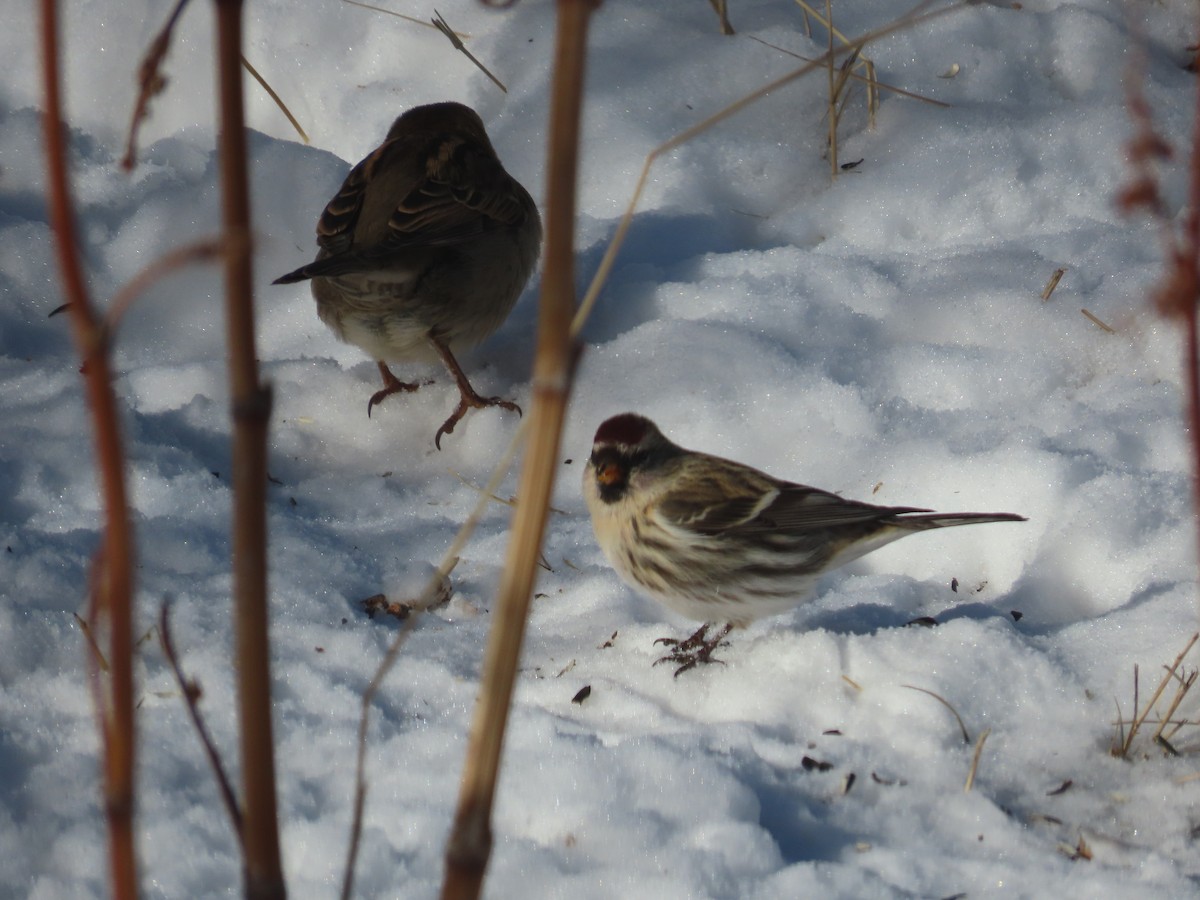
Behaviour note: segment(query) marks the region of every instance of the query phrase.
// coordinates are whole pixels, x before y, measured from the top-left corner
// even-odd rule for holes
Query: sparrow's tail
[[[286,284],[295,283],[310,279],[312,276],[309,270],[310,266],[306,265],[284,275],[274,280],[271,284]]]

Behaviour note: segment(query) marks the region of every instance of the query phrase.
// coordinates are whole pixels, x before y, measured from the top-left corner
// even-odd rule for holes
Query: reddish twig
[[[1162,232],[1166,269],[1164,279],[1153,295],[1154,306],[1164,318],[1180,323],[1185,337],[1184,374],[1187,424],[1192,450],[1193,511],[1200,517],[1200,325],[1197,320],[1200,295],[1200,119],[1194,123],[1190,163],[1189,206],[1181,234],[1177,234],[1168,214],[1155,169],[1158,164],[1172,157],[1172,146],[1154,129],[1151,107],[1142,90],[1145,56],[1144,45],[1135,43],[1136,51],[1127,80],[1127,104],[1135,132],[1127,147],[1133,177],[1117,195],[1117,205],[1126,213],[1144,211],[1157,221]],[[1200,524],[1198,520],[1194,538],[1200,551]],[[1200,87],[1198,83],[1194,102],[1200,111]]]
[[[236,833],[242,839],[243,818],[242,813],[218,752],[206,727],[198,705],[202,692],[197,683],[185,677],[175,649],[169,625],[169,602],[164,600],[160,613],[159,635],[163,650],[185,700],[185,704],[212,768],[225,806]]]
[[[107,710],[101,710],[105,805],[108,824],[112,895],[119,900],[132,900],[138,893],[134,829],[135,800],[134,781],[136,743],[132,651],[133,547],[124,470],[124,455],[105,331],[86,290],[78,252],[79,243],[67,170],[58,52],[58,8],[55,0],[42,0],[41,40],[44,93],[44,131],[49,209],[75,343],[82,358],[104,513],[104,536],[94,575],[92,598],[95,611],[107,614],[109,631],[110,699]]]
[[[120,163],[124,171],[131,171],[136,164],[137,148],[137,138],[141,125],[149,115],[149,102],[166,88],[167,80],[161,72],[162,64],[166,57],[174,27],[190,0],[178,0],[163,28],[151,43],[139,67],[138,74],[139,92],[131,118],[125,153]]]
[[[1175,268],[1180,271],[1175,280],[1175,288],[1179,293],[1178,304],[1184,314],[1186,339],[1185,370],[1188,404],[1188,430],[1192,444],[1193,478],[1193,508],[1200,516],[1200,325],[1198,325],[1197,302],[1200,297],[1200,183],[1200,117],[1194,120],[1194,129],[1190,167],[1189,211],[1185,221],[1183,244],[1184,251]],[[1200,82],[1195,89],[1196,113],[1200,113]],[[1200,554],[1200,523],[1195,536]]]

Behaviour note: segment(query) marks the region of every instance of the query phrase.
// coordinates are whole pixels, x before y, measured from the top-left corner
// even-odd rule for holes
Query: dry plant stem
[[[843,113],[850,98],[850,92],[845,90],[846,85],[849,79],[851,67],[856,61],[860,52],[856,50],[842,63],[830,97],[830,109],[835,121],[832,131],[836,147],[836,127],[840,122]]]
[[[827,62],[828,92],[828,125],[829,131],[828,140],[829,156],[831,168],[831,177],[836,180],[838,173],[837,130],[837,92],[835,84],[836,77],[834,63],[834,30],[832,24],[831,0],[826,0],[826,19],[829,24],[828,31],[828,46],[825,58]]]
[[[309,137],[286,105],[269,84],[248,60],[242,55],[241,62],[244,67],[264,90],[285,116],[296,131],[305,145],[311,144]]]
[[[964,793],[969,793],[972,789],[974,784],[982,754],[983,748],[990,734],[990,728],[986,728],[980,735],[976,743],[973,754],[972,761],[964,787]]]
[[[250,226],[241,61],[242,29],[242,0],[215,0],[219,91],[221,184],[225,254],[227,331],[233,431],[232,463],[234,491],[233,538],[233,573],[244,815],[245,896],[251,900],[286,897],[279,848],[271,712],[268,632],[265,500],[267,483],[266,444],[271,402],[270,390],[259,382],[256,357],[249,234]]]
[[[811,37],[811,28],[809,20],[809,14],[829,31],[829,46],[832,47],[834,37],[846,44],[851,43],[840,30],[833,26],[831,3],[827,0],[826,5],[826,13],[824,17],[803,0],[795,0],[802,11],[806,36]],[[874,64],[871,60],[864,57],[862,61],[866,76],[854,76],[867,81],[868,127],[873,130],[875,126],[875,116],[878,106],[877,82]]]
[[[212,741],[198,706],[198,702],[201,692],[199,686],[184,675],[174,645],[169,623],[169,602],[164,600],[160,612],[159,634],[163,650],[184,698],[189,714],[217,780],[222,799],[235,831],[241,840],[243,824],[243,816],[218,752]]]
[[[103,672],[109,672],[109,667],[102,650],[97,641],[87,620],[77,613],[73,613],[74,618],[82,630],[89,645],[96,667]],[[97,707],[98,711],[102,708],[99,702],[102,698],[98,695],[97,699],[98,703]],[[89,610],[89,616],[95,611]]]
[[[968,744],[971,742],[969,733],[961,717],[951,704],[941,696],[934,692],[917,686],[906,684],[900,686],[926,694],[934,698],[948,709],[955,718],[959,726],[964,742]]]
[[[719,27],[722,34],[726,36],[734,35],[735,31],[728,18],[727,4],[727,0],[709,0],[719,19]]]
[[[1185,677],[1178,679],[1177,689],[1167,710],[1162,716],[1157,728],[1152,736],[1153,741],[1165,740],[1169,737],[1162,734],[1168,725],[1172,724],[1171,720],[1181,703],[1197,680],[1198,671],[1193,671]],[[1179,723],[1177,727],[1172,731],[1171,736],[1183,725]]]
[[[350,835],[341,893],[342,900],[348,900],[352,897],[367,789],[365,777],[365,758],[370,707],[384,679],[394,664],[418,617],[415,613],[406,619],[363,695],[357,739],[355,791]]]
[[[864,59],[864,65],[867,73],[865,77],[866,85],[868,117],[868,128],[873,131],[876,126],[876,115],[879,105],[879,90],[880,84],[877,77],[874,62],[868,59]],[[851,77],[862,79],[864,76],[858,76],[851,73]],[[931,101],[936,105],[942,105],[937,101]]]
[[[873,65],[870,61],[860,57],[865,65],[870,69],[870,75],[861,75],[852,71],[847,73],[849,78],[866,84],[868,95],[876,98],[871,102],[873,118],[874,110],[878,103],[877,93],[880,89],[942,108],[952,108],[952,104],[938,100],[879,81],[875,78]],[[813,62],[814,60],[752,35],[748,35],[749,39],[794,58],[806,62]],[[873,121],[870,127],[874,128]]]
[[[1080,312],[1090,321],[1107,333],[1114,334],[1117,332],[1113,328],[1085,308],[1081,308]]]
[[[108,617],[110,674],[107,707],[98,708],[104,758],[104,804],[108,827],[112,896],[118,900],[132,900],[138,893],[134,830],[135,797],[134,778],[136,744],[132,648],[132,619],[134,550],[129,518],[122,443],[105,332],[87,294],[78,253],[79,243],[68,178],[58,53],[58,8],[55,0],[42,0],[40,29],[44,103],[43,117],[49,210],[75,343],[84,362],[86,394],[93,424],[93,434],[104,513],[104,533],[93,579],[93,604]]]
[[[478,898],[492,847],[491,816],[506,725],[557,463],[576,352],[570,333],[574,301],[573,245],[580,117],[588,22],[599,0],[559,0],[548,153],[545,266],[540,303],[538,346],[533,375],[533,401],[530,415],[529,440],[521,472],[506,564],[499,586],[495,617],[484,658],[480,697],[473,723],[456,814],[446,852],[446,873],[442,898]]]
[[[494,83],[502,92],[507,93],[507,87],[467,49],[457,34],[451,28],[439,12],[435,9],[435,18],[431,20],[433,25],[449,40],[454,48],[462,53]]]
[[[1057,287],[1066,270],[1063,268],[1057,268],[1052,274],[1048,280],[1041,294],[1041,299],[1045,301],[1049,300],[1052,294]]]

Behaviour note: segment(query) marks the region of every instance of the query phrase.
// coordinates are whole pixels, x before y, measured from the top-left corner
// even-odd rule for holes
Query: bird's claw
[[[671,652],[655,661],[654,666],[664,663],[682,663],[673,675],[676,677],[700,664],[718,663],[725,664],[723,660],[714,658],[712,654],[719,648],[729,644],[725,640],[733,625],[727,624],[710,639],[707,635],[710,624],[706,623],[694,633],[686,639],[662,638],[655,640],[654,645],[662,644],[673,648]]]
[[[430,381],[409,383],[403,382],[398,379],[388,371],[384,376],[384,387],[371,396],[368,403],[368,415],[370,419],[373,407],[392,394],[402,392],[415,392],[420,386],[433,383]]]
[[[440,450],[440,440],[443,435],[452,433],[457,424],[471,408],[481,408],[495,406],[517,412],[518,416],[522,415],[521,409],[515,402],[496,397],[485,398],[475,394],[468,395],[463,393],[455,410],[442,425],[435,434],[435,447]]]

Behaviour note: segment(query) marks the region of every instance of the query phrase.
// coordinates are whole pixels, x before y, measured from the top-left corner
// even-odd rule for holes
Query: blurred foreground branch
[[[271,389],[259,381],[253,307],[247,155],[242,76],[242,0],[214,0],[216,11],[220,125],[219,146],[226,287],[227,338],[233,427],[232,463],[234,494],[233,529],[233,573],[243,798],[244,895],[251,900],[280,900],[286,896],[280,858],[270,694],[266,545],[267,431],[272,401]]]
[[[533,374],[533,400],[528,429],[529,440],[520,478],[505,569],[500,582],[495,617],[485,654],[480,697],[472,727],[455,819],[446,851],[446,872],[442,895],[445,900],[479,897],[492,846],[491,818],[504,736],[558,458],[562,430],[578,352],[569,332],[575,305],[573,251],[579,132],[588,23],[599,0],[559,0],[547,170],[546,261],[542,284],[537,354]]]
[[[132,658],[133,544],[129,518],[124,456],[112,377],[107,329],[95,311],[84,282],[78,251],[79,243],[66,164],[65,123],[62,111],[58,51],[59,20],[56,0],[41,0],[41,33],[44,97],[43,117],[49,210],[75,344],[82,360],[104,511],[104,533],[91,580],[92,606],[98,616],[108,617],[110,689],[96,691],[104,757],[104,804],[108,825],[112,896],[120,900],[131,900],[137,896],[137,870],[134,834],[135,795],[134,782],[136,744]]]

